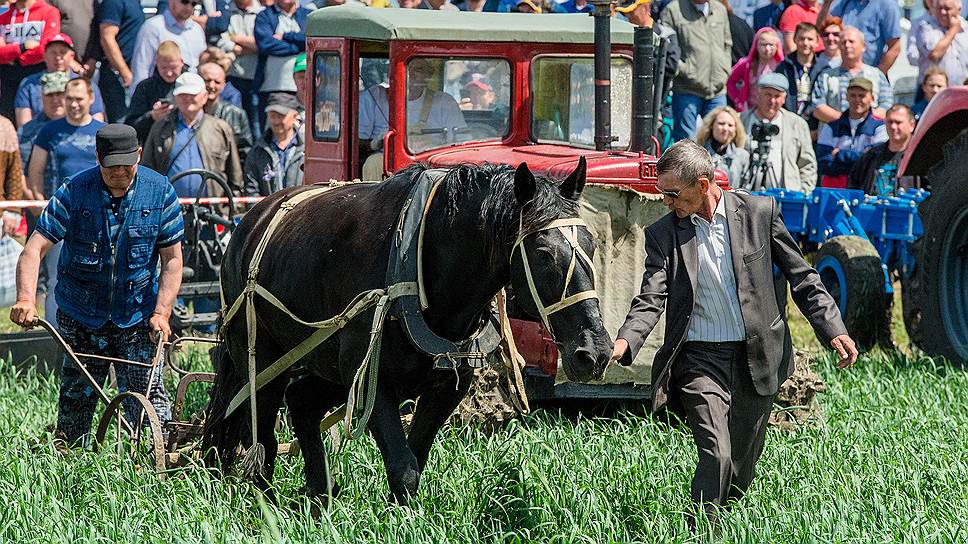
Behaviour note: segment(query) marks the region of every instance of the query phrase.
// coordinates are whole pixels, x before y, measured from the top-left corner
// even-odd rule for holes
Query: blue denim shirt
[[[69,178],[54,196],[38,222],[37,231],[52,241],[64,240],[57,273],[56,300],[62,312],[94,330],[109,321],[122,328],[138,324],[149,316],[155,307],[158,289],[157,275],[158,249],[178,242],[182,238],[183,226],[180,210],[173,189],[164,176],[142,166],[122,201],[117,218],[111,212],[110,197],[102,181],[98,167],[85,170]]]

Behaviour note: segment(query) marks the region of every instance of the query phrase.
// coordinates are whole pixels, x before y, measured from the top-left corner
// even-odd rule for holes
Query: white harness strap
[[[539,228],[529,231],[520,233],[512,249],[512,257],[519,247],[527,281],[536,308],[544,326],[549,332],[553,332],[548,317],[552,314],[582,301],[599,297],[594,287],[595,281],[595,274],[592,260],[582,248],[578,240],[578,227],[587,227],[584,221],[580,218],[554,220]],[[572,247],[572,256],[566,274],[561,296],[558,301],[548,306],[544,306],[537,291],[523,241],[533,233],[553,229],[558,229]],[[585,260],[591,275],[593,289],[580,292],[570,296],[566,296],[568,287],[571,282],[578,258]]]

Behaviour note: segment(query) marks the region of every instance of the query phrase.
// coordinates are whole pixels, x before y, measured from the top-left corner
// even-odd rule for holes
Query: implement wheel
[[[120,394],[113,398],[106,408],[100,420],[96,431],[94,447],[95,451],[99,450],[103,447],[108,428],[112,420],[119,416],[119,411],[123,412],[122,401],[127,398],[133,398],[140,404],[147,420],[148,426],[142,429],[139,438],[131,437],[131,456],[137,461],[139,456],[146,450],[152,461],[156,474],[163,479],[167,468],[164,441],[162,427],[152,404],[143,394],[129,391]],[[129,421],[133,427],[137,427],[138,421]]]
[[[827,240],[816,253],[815,266],[825,287],[837,303],[849,334],[861,350],[871,349],[883,335],[882,329],[890,326],[890,322],[884,323],[884,275],[879,254],[869,241],[857,236],[839,236]]]
[[[915,245],[916,267],[906,286],[904,314],[908,332],[913,342],[928,354],[944,356],[957,366],[968,367],[968,161],[964,160],[968,152],[968,134],[963,133],[944,146],[943,159],[929,170],[927,176],[931,184],[931,195],[919,205],[918,211],[925,228],[924,235]]]

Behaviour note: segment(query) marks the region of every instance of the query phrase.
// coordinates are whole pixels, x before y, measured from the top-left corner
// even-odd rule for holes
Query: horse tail
[[[248,377],[241,373],[231,356],[230,350],[225,344],[224,333],[220,333],[219,342],[210,352],[211,357],[216,375],[216,379],[210,391],[210,399],[205,418],[202,445],[205,465],[218,468],[226,473],[236,460],[242,439],[243,427],[247,428],[244,410],[236,410],[233,414],[226,416],[227,409],[233,397],[246,383]]]

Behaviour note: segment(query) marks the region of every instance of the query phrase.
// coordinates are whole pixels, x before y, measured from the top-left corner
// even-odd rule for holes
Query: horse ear
[[[533,199],[536,193],[536,181],[526,162],[522,162],[515,171],[514,184],[515,197],[519,205],[525,205]]]
[[[560,187],[561,194],[565,197],[576,201],[581,194],[586,183],[586,161],[583,155],[579,159],[577,167],[562,183]]]

